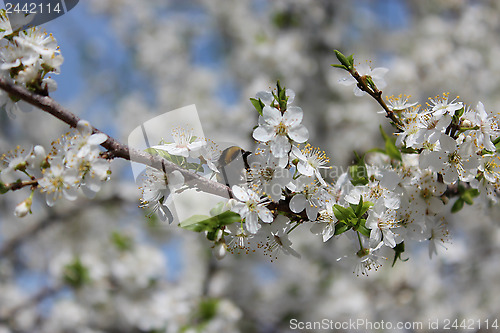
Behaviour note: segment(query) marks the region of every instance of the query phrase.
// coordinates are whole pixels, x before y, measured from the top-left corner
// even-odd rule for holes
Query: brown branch
[[[358,87],[363,91],[367,93],[378,102],[379,105],[383,108],[386,113],[386,117],[390,118],[399,129],[402,124],[400,119],[396,117],[395,113],[390,109],[382,98],[382,92],[375,87],[373,89],[368,85],[366,81],[366,77],[360,76],[358,72],[353,68],[348,71],[358,83]]]
[[[29,181],[20,181],[8,184],[4,184],[4,189],[7,190],[15,191],[23,188],[27,186],[32,186],[36,187],[38,184],[38,180],[31,180]]]
[[[108,139],[100,145],[108,150],[106,157],[110,158],[120,158],[131,161],[150,166],[159,170],[162,170],[168,173],[175,171],[179,171],[184,177],[185,181],[195,185],[198,190],[223,197],[227,197],[231,192],[230,188],[223,184],[209,180],[197,174],[192,173],[159,156],[154,156],[145,152],[139,151],[119,142],[107,134]],[[50,97],[36,94],[23,87],[10,82],[4,78],[0,77],[0,88],[12,95],[17,97],[34,106],[39,108],[64,122],[72,127],[76,127],[80,118],[62,106]],[[92,126],[93,133],[103,133],[103,132]]]

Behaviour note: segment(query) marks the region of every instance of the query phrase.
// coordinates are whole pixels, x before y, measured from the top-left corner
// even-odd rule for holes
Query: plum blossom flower
[[[171,134],[174,140],[174,143],[167,143],[162,145],[152,146],[151,148],[162,150],[167,152],[172,155],[187,157],[191,156],[196,157],[197,152],[205,145],[204,141],[194,137],[193,134],[193,130],[187,130],[183,128],[180,127],[172,129]]]
[[[292,177],[289,170],[281,167],[280,168],[278,159],[271,155],[267,156],[260,154],[258,155],[252,155],[252,159],[250,162],[250,167],[248,171],[248,180],[257,190],[257,192],[267,195],[272,201],[276,202],[280,200],[282,196],[282,190],[292,179]]]
[[[445,114],[453,115],[455,111],[460,110],[463,106],[463,102],[455,102],[455,100],[448,102],[449,93],[443,93],[443,96],[437,96],[434,98],[429,98],[428,106],[430,107],[432,112],[434,116],[439,117]]]
[[[298,172],[306,176],[316,176],[316,177],[322,185],[326,185],[326,183],[322,177],[320,173],[319,169],[326,169],[330,168],[324,165],[330,161],[325,152],[313,147],[309,144],[305,144],[307,145],[301,150],[293,145],[292,150],[292,155],[298,159],[297,168]]]
[[[303,112],[301,108],[296,106],[291,106],[282,114],[280,110],[270,106],[265,106],[263,109],[263,115],[259,117],[259,126],[254,130],[253,135],[254,139],[263,142],[269,142],[270,148],[273,155],[278,158],[285,157],[289,152],[291,148],[290,140],[300,143],[306,142],[309,136],[307,129],[301,123],[303,115]]]
[[[437,247],[438,245],[446,249],[446,244],[450,243],[450,238],[448,229],[446,224],[443,219],[437,220],[428,218],[427,223],[428,224],[427,230],[427,234],[429,242],[429,258],[433,259],[432,258],[433,254],[437,254]]]
[[[262,199],[254,190],[244,188],[240,186],[234,185],[232,189],[234,196],[238,201],[231,210],[240,215],[242,219],[245,219],[245,225],[248,232],[255,234],[260,228],[259,219],[266,223],[271,223],[273,220],[273,216],[270,210],[265,207],[267,203],[266,199]]]
[[[392,209],[388,209],[381,205],[376,205],[370,212],[366,221],[366,227],[371,228],[370,239],[370,244],[378,244],[382,240],[385,245],[394,248],[398,242],[397,236],[391,229],[398,228],[398,222],[396,216],[396,211]]]
[[[160,220],[169,222],[170,224],[173,220],[173,216],[168,207],[166,206],[173,200],[172,193],[181,188],[184,184],[184,178],[179,171],[174,171],[168,175],[164,172],[148,167],[147,166],[145,173],[145,177],[142,188],[141,208],[150,208],[151,210],[150,216],[155,213],[159,216]]]
[[[282,253],[286,255],[291,255],[297,258],[301,258],[301,255],[291,247],[292,243],[288,237],[289,223],[289,219],[281,215],[276,218],[276,219],[273,223],[264,225],[262,232],[266,235],[266,240],[263,245],[264,253],[268,255],[272,258],[271,261],[278,258],[279,253]]]
[[[301,213],[305,208],[307,217],[311,221],[315,221],[319,211],[323,209],[326,203],[333,200],[332,196],[311,177],[300,176],[296,182],[292,184],[293,192],[297,193],[291,198],[289,206],[291,211],[295,213]]]
[[[477,127],[478,129],[473,131],[473,135],[475,135],[475,139],[478,145],[483,147],[489,151],[496,152],[496,148],[492,141],[492,138],[497,138],[500,132],[498,126],[496,122],[486,111],[482,102],[478,102],[475,111],[468,110],[463,116],[464,120],[469,121],[473,127]]]
[[[321,211],[319,216],[313,225],[310,230],[313,234],[322,235],[323,242],[327,241],[334,235],[335,229],[335,224],[337,221],[337,219],[333,213],[331,206],[327,206],[326,210]]]
[[[46,192],[46,202],[49,207],[53,206],[56,200],[63,196],[69,200],[75,200],[77,197],[78,174],[77,170],[65,166],[62,159],[58,156],[50,159],[50,168],[44,169],[43,172],[43,178],[38,181],[40,187],[42,192]]]
[[[479,157],[476,153],[476,147],[469,136],[460,146],[453,138],[444,134],[439,139],[441,150],[431,151],[424,155],[422,154],[420,158],[420,167],[425,169],[425,168],[429,167],[433,170],[442,174],[444,183],[447,184],[452,184],[459,179],[463,181],[470,181],[476,175],[479,164]]]
[[[222,152],[218,145],[214,142],[211,140],[205,140],[204,144],[201,149],[201,156],[207,164],[208,168],[214,172],[219,173],[219,171],[216,164],[220,157]]]
[[[408,100],[411,96],[408,96],[400,94],[400,95],[396,97],[394,96],[389,96],[391,97],[386,96],[387,104],[388,108],[392,111],[398,113],[404,111],[417,105],[418,103],[419,102],[409,103]],[[383,110],[379,112],[382,113],[387,113],[385,112],[387,111]]]
[[[92,128],[89,122],[84,120],[80,120],[77,125],[78,134],[68,140],[65,150],[77,150],[76,157],[81,158],[85,157],[90,154],[98,151],[98,146],[107,140],[107,135],[103,133],[92,134]]]

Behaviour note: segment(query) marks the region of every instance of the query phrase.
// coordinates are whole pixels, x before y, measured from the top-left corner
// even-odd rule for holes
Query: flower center
[[[276,127],[276,134],[279,135],[283,136],[287,134],[287,126],[282,122],[280,122]]]

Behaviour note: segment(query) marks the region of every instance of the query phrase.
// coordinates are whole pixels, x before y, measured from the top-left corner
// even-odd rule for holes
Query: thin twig
[[[348,71],[358,83],[358,87],[362,90],[366,92],[373,98],[377,101],[379,105],[383,108],[386,113],[386,117],[390,118],[398,128],[402,126],[401,119],[397,118],[394,112],[390,109],[382,98],[382,92],[375,87],[373,89],[368,85],[364,76],[360,76],[358,72],[353,68]]]
[[[159,156],[154,156],[148,153],[131,148],[127,145],[121,143],[107,134],[108,139],[100,145],[108,150],[106,157],[110,159],[115,158],[120,158],[131,161],[150,166],[159,170],[164,170],[167,172],[179,171],[184,177],[186,182],[194,184],[198,190],[223,197],[227,197],[228,193],[232,190],[223,184],[209,180],[197,174],[190,172]],[[72,127],[76,127],[80,118],[62,106],[50,97],[36,94],[23,87],[10,82],[4,78],[0,78],[0,88],[12,95],[17,97],[34,106],[39,108],[64,122]],[[103,132],[92,126],[92,133],[103,133]]]
[[[4,189],[14,191],[21,189],[27,186],[32,186],[36,187],[38,184],[38,180],[32,180],[28,181],[23,181],[6,184],[4,184]]]

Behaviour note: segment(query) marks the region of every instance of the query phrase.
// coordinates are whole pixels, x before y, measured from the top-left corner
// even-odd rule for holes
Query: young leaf
[[[361,219],[359,224],[354,228],[352,229],[359,232],[364,235],[364,236],[369,238],[370,236],[370,229],[366,228],[364,224],[365,224],[366,221],[363,219]]]
[[[340,63],[346,67],[347,68],[351,68],[352,65],[347,57],[344,56],[340,51],[336,50],[334,50],[336,56]]]
[[[383,130],[382,126],[380,126],[380,131],[385,141],[385,151],[387,155],[393,159],[397,160],[402,161],[402,158],[401,153],[395,144],[395,140],[391,137]]]
[[[348,225],[343,222],[338,222],[335,224],[335,228],[334,235],[339,235],[351,229],[351,226]]]
[[[8,192],[9,190],[5,187],[4,183],[0,181],[0,194],[4,194]]]
[[[241,221],[240,215],[231,211],[227,211],[223,213],[212,217],[201,215],[195,215],[187,219],[178,225],[183,228],[191,231],[200,232],[205,231],[212,232],[221,227],[227,225],[237,222]]]
[[[401,258],[401,254],[404,253],[405,249],[404,241],[395,246],[393,249],[395,252],[394,258],[393,261],[392,266],[393,268],[396,262],[398,258],[399,259],[404,262],[409,260],[407,259],[409,258],[403,259]]]
[[[265,106],[265,104],[261,101],[260,97],[258,100],[254,98],[250,98],[250,100],[252,104],[261,116],[263,115],[263,109]]]
[[[348,68],[346,66],[337,64],[332,64],[331,66],[336,68],[340,68],[348,71]]]
[[[462,198],[458,198],[453,205],[450,212],[455,213],[459,211],[463,208],[464,204],[464,200]]]

